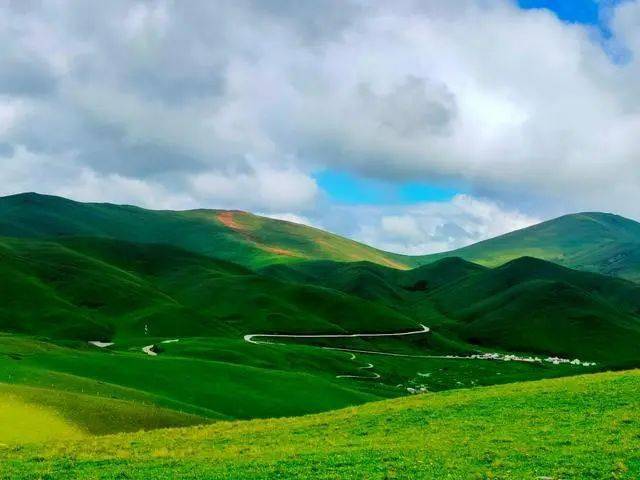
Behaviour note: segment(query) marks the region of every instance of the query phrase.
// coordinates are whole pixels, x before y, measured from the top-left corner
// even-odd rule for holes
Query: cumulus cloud
[[[412,1],[321,0],[316,2],[239,0],[176,2],[165,0],[78,3],[59,0],[36,2],[4,2],[0,7],[0,170],[4,191],[34,190],[70,195],[81,199],[127,201],[160,208],[217,207],[241,208],[273,214],[289,212],[347,233],[357,226],[359,238],[408,250],[435,249],[466,242],[529,222],[530,217],[516,213],[522,209],[537,217],[583,209],[612,210],[640,218],[639,184],[640,118],[640,0],[629,0],[611,9],[608,16],[611,39],[602,39],[593,27],[563,23],[547,10],[521,10],[510,0]],[[313,178],[314,171],[330,168],[397,182],[459,180],[484,201],[467,195],[445,204],[415,205],[380,213],[376,224],[352,216],[346,225],[324,219],[327,206]],[[508,200],[514,202],[503,221],[499,213]]]
[[[450,202],[435,202],[418,204],[402,208],[397,206],[389,207],[367,208],[359,227],[352,235],[359,240],[385,250],[409,254],[420,254],[446,251],[464,246],[537,223],[539,219],[504,207],[492,201],[461,194],[456,196]],[[358,217],[362,212],[351,212]]]

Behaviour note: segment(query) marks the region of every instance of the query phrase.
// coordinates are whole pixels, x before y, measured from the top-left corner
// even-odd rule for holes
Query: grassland
[[[69,392],[48,388],[37,388],[18,385],[0,384],[0,443],[19,443],[76,438],[84,438],[89,436],[121,432],[131,432],[161,428],[192,425],[208,423],[206,418],[157,407],[151,404]]]
[[[628,371],[445,392],[367,404],[363,406],[297,418],[240,422],[222,422],[207,426],[108,436],[79,441],[73,440],[16,446],[6,445],[0,451],[1,478],[23,479],[116,478],[144,479],[149,478],[254,478],[382,479],[395,478],[428,479],[636,479],[640,474],[640,457],[636,446],[640,435],[639,371]]]
[[[640,363],[640,286],[625,279],[573,270],[540,259],[521,257],[498,266],[479,265],[457,258],[398,257],[310,228],[239,212],[197,210],[188,212],[151,211],[128,206],[87,204],[32,194],[0,198],[0,404],[5,407],[0,442],[12,445],[54,438],[86,440],[94,435],[243,419],[294,417],[429,392],[424,399],[443,405],[459,395],[462,403],[481,394],[460,389],[633,368]],[[194,457],[174,472],[177,477],[189,467],[213,477],[309,474],[302,460],[257,459],[255,465],[207,455],[205,446],[194,446]],[[128,447],[103,462],[107,478],[129,475],[128,461],[140,462],[141,470],[155,476],[178,461],[162,448],[160,432],[145,437],[156,443],[146,461]],[[635,235],[633,227],[614,218],[577,218],[585,228],[576,231],[591,239],[607,228],[609,246]],[[363,471],[362,478],[395,474],[392,470],[368,470],[358,463],[367,459],[345,457],[346,449],[330,453],[331,476]],[[245,334],[331,334],[400,333],[430,327],[414,336],[274,338],[256,344],[246,341]],[[566,219],[552,229],[554,235],[533,235],[532,244],[540,245],[540,238],[559,246],[558,262],[577,245],[574,240],[555,239],[577,219]],[[591,363],[485,360],[476,357],[491,353],[520,357],[558,355]],[[35,479],[50,473],[31,464],[23,449],[7,460],[12,475],[23,466]],[[359,417],[365,426],[346,431],[353,446],[375,416]],[[75,464],[77,458],[51,460],[52,476]],[[298,457],[310,459],[309,466],[327,463],[308,446]],[[171,432],[224,432],[215,428],[241,429],[252,423]],[[340,418],[375,411],[346,409],[323,418]],[[88,477],[101,475],[88,461],[79,467]],[[398,400],[409,411],[422,405],[418,400]],[[432,443],[414,425],[408,435]],[[295,420],[265,421],[264,425],[293,425]],[[496,389],[513,399],[518,387]],[[408,416],[388,433],[419,419]],[[395,470],[399,476],[414,472],[405,464]],[[598,245],[585,240],[586,252],[598,252]],[[428,479],[440,471],[423,465]],[[258,452],[243,444],[235,453]],[[373,458],[382,463],[386,457],[380,449]],[[453,396],[430,394],[455,389]],[[101,348],[88,342],[98,341],[110,344]],[[479,475],[489,476],[477,463]]]
[[[102,237],[138,243],[161,243],[199,254],[254,268],[274,263],[286,263],[316,259],[343,261],[366,260],[397,268],[405,268],[415,265],[417,260],[412,257],[390,253],[311,227],[253,215],[247,212],[214,210],[168,211],[156,211],[125,205],[82,203],[58,197],[28,193],[0,198],[0,236],[28,238],[51,238],[65,236]]]
[[[54,390],[141,403],[209,419],[261,418],[300,415],[413,393],[570,375],[610,367],[636,366],[640,333],[635,315],[640,307],[640,288],[627,281],[572,270],[527,258],[492,270],[457,258],[445,259],[411,270],[400,270],[369,262],[315,261],[269,267],[258,271],[169,245],[136,243],[100,237],[0,238],[1,274],[0,328],[8,333],[0,336],[0,382],[16,385],[45,386]],[[431,326],[430,333],[414,337],[323,339],[281,341],[279,345],[253,345],[242,340],[248,333],[327,333],[400,332],[417,328],[422,323]],[[560,355],[598,363],[593,367],[440,358],[447,355],[465,356],[496,351],[504,353]],[[86,343],[94,339],[115,344],[102,350]],[[151,357],[141,350],[150,344],[158,355]],[[369,352],[355,355],[332,348]]]

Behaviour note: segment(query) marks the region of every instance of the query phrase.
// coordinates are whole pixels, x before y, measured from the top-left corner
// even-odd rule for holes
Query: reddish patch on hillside
[[[234,218],[234,213],[229,211],[227,212],[222,212],[217,215],[217,219],[224,225],[232,229],[237,230],[242,230],[245,228],[236,222]]]
[[[289,250],[281,248],[275,247],[271,247],[258,244],[259,247],[264,250],[268,252],[280,255],[295,257],[300,257],[301,255],[299,253]]]

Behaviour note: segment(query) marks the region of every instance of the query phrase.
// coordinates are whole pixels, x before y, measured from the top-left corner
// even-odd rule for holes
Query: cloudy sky
[[[84,200],[135,204],[153,208],[234,208],[316,225],[390,250],[424,254],[456,247],[565,213],[588,210],[611,211],[640,220],[640,1],[570,0],[353,0],[53,1],[4,0],[0,8],[0,195],[32,190]]]

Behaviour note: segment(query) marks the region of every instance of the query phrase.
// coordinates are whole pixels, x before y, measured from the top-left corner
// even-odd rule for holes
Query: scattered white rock
[[[99,348],[105,348],[114,345],[114,343],[112,342],[91,341],[90,341],[88,343]]]
[[[554,365],[569,364],[580,366],[595,366],[596,362],[585,362],[578,359],[570,360],[554,356],[543,359],[536,357],[527,356],[527,357],[510,354],[488,353],[484,353],[480,354],[474,354],[466,357],[448,356],[446,358],[463,358],[485,360],[512,361],[531,363],[541,363],[546,362]]]
[[[154,344],[143,347],[142,350],[143,352],[150,356],[157,356],[157,352],[153,351]]]

